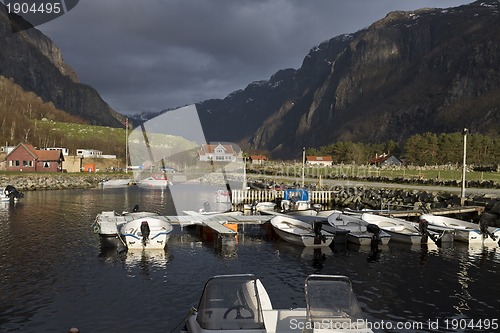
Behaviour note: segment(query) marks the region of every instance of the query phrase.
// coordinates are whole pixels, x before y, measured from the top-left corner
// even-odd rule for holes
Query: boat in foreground
[[[328,216],[328,223],[333,226],[349,231],[347,235],[347,241],[348,241],[354,244],[363,245],[371,245],[373,237],[378,235],[378,240],[384,245],[388,244],[391,238],[391,235],[384,231],[377,228],[371,228],[369,226],[370,224],[358,217],[344,214],[338,211]],[[377,229],[377,235],[372,230]]]
[[[306,303],[306,308],[285,309],[274,309],[269,296],[261,281],[251,274],[236,274],[234,275],[222,275],[213,277],[206,283],[197,309],[192,308],[186,320],[183,332],[192,333],[227,332],[268,333],[294,332],[329,333],[351,332],[356,333],[373,333],[369,328],[354,294],[351,281],[346,276],[326,275],[311,275],[306,278],[304,288]]]
[[[120,227],[120,235],[128,249],[164,249],[174,227],[163,216],[150,216],[146,217],[138,218],[126,223]]]
[[[472,243],[482,243],[500,246],[500,228],[496,227],[490,227],[486,225],[481,225],[461,220],[448,217],[432,215],[433,214],[424,214],[419,217],[420,221],[426,221],[428,224],[428,228],[432,230],[440,230],[447,229],[453,231],[457,241]]]
[[[276,233],[284,240],[297,245],[315,247],[328,246],[332,243],[335,236],[334,234],[322,230],[322,222],[315,222],[311,223],[287,216],[281,215],[275,215],[270,221]]]
[[[387,217],[368,213],[363,213],[360,218],[370,224],[374,224],[384,231],[391,235],[391,240],[404,243],[415,244],[434,244],[440,236],[439,234],[429,231],[430,235],[421,233],[418,228],[418,224],[408,221],[396,218]]]

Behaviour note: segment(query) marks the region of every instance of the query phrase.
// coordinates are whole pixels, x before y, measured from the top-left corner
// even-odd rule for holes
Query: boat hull
[[[489,236],[487,237],[481,233],[480,228],[478,224],[468,222],[452,218],[441,216],[437,216],[429,214],[425,214],[420,217],[420,219],[428,221],[428,229],[437,231],[445,229],[452,230],[454,233],[454,238],[458,241],[469,243],[483,243],[487,245],[499,245],[498,243],[500,239],[500,228],[488,227],[488,232],[496,238],[495,240]]]
[[[120,229],[120,235],[129,249],[164,249],[167,245],[168,240],[173,229],[172,225],[167,221],[162,219],[159,217],[154,217],[138,218],[123,225]],[[143,226],[146,222],[147,226],[147,234],[144,233]]]
[[[279,216],[276,216],[270,220],[273,228],[279,237],[288,242],[294,244],[309,247],[319,247],[330,246],[336,235],[321,230],[321,234],[316,235],[313,230],[311,224],[291,218]]]
[[[399,219],[376,215],[375,214],[363,213],[360,218],[368,223],[377,225],[381,229],[387,233],[391,236],[391,241],[409,244],[435,244],[431,237],[424,237],[421,233],[417,231],[416,225],[411,222]]]

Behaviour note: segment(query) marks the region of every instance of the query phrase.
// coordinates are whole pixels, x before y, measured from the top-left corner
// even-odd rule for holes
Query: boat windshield
[[[348,322],[352,325],[363,322],[363,315],[352,289],[351,281],[346,276],[318,275],[310,275],[305,282],[305,290],[307,306],[307,320],[314,324],[323,325],[329,323]]]
[[[264,325],[257,285],[258,281],[253,275],[246,274],[242,275],[216,276],[212,278],[206,283],[198,309],[197,320],[201,328],[205,329],[216,330],[254,329],[264,329]]]

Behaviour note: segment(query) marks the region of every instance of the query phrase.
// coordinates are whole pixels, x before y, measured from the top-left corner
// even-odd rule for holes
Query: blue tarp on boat
[[[288,189],[284,191],[284,195],[283,199],[297,202],[295,201],[308,201],[309,199],[309,194],[307,190],[303,189]]]

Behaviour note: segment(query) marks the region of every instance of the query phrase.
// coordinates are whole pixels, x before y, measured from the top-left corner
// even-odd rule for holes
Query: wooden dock
[[[475,213],[481,215],[484,211],[485,207],[477,206],[466,206],[462,207],[443,208],[430,210],[428,213],[435,215],[448,215],[468,213]],[[421,210],[406,210],[402,211],[392,210],[387,211],[381,211],[374,213],[379,215],[395,217],[401,218],[410,217],[417,217],[425,213]]]

